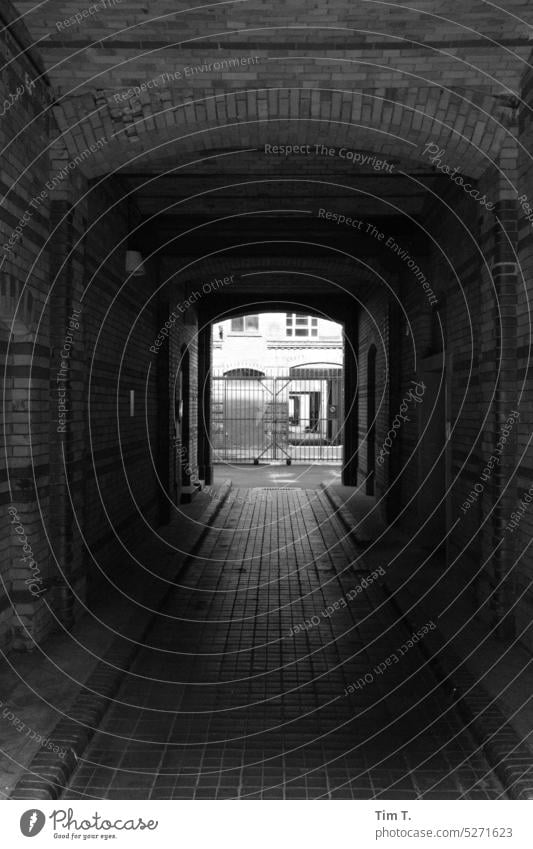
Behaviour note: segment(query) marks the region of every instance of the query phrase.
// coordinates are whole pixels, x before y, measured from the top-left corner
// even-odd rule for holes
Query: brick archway
[[[369,151],[397,161],[400,167],[431,167],[424,151],[426,145],[437,142],[446,153],[446,160],[474,178],[479,178],[496,159],[508,131],[506,127],[513,114],[512,107],[489,95],[481,95],[472,89],[457,92],[429,87],[423,88],[348,90],[324,88],[308,89],[285,87],[246,90],[217,95],[210,94],[185,100],[158,92],[141,99],[135,95],[119,106],[113,102],[114,94],[98,92],[60,102],[54,109],[69,158],[84,157],[79,167],[91,178],[122,168],[141,170],[162,169],[187,162],[193,154],[264,148],[265,143],[290,145],[315,144]]]

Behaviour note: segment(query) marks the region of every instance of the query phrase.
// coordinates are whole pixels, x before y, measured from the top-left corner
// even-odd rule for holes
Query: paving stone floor
[[[505,797],[504,791],[452,704],[448,689],[438,684],[419,645],[405,647],[414,627],[423,629],[427,622],[405,623],[389,601],[379,575],[370,583],[363,555],[346,538],[324,494],[318,490],[233,489],[196,558],[180,574],[180,585],[171,591],[117,697],[74,774],[63,798],[160,799],[225,799],[230,798],[299,799],[393,798],[478,799]],[[360,687],[349,686],[362,679]]]

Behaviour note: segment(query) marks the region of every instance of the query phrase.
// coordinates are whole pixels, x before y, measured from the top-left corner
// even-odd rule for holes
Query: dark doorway
[[[447,406],[447,371],[443,354],[440,353],[422,360],[420,366],[421,378],[425,387],[423,398],[417,409],[420,439],[418,454],[418,475],[419,483],[417,499],[417,524],[420,529],[418,537],[422,544],[426,544],[436,549],[438,539],[444,541],[447,524],[446,505],[447,479],[451,473],[448,467],[450,460],[446,436]]]
[[[368,352],[367,359],[367,463],[366,494],[373,496],[375,493],[375,426],[376,404],[376,349],[375,345],[371,345]]]
[[[190,364],[189,351],[187,346],[183,346],[181,351],[179,372],[180,378],[181,402],[181,446],[182,450],[181,481],[182,486],[189,486],[191,474],[190,461]]]
[[[180,358],[176,375],[174,393],[174,442],[175,446],[174,457],[174,499],[176,504],[180,503],[183,488],[190,485],[191,470],[190,463],[190,369],[188,348],[185,344],[181,349]]]

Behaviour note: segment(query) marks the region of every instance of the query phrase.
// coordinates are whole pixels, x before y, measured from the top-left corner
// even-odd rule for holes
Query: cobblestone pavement
[[[360,554],[346,538],[326,498],[319,490],[286,490],[236,489],[231,492],[199,554],[180,575],[181,586],[171,591],[120,691],[73,776],[63,798],[218,799],[393,798],[484,799],[504,796],[504,791],[451,702],[449,688],[439,685],[422,650],[427,621],[406,625],[388,599],[379,570],[369,573]],[[413,628],[421,632],[420,639],[409,645]]]

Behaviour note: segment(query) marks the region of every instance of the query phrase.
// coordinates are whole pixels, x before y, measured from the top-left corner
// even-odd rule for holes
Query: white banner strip
[[[214,849],[294,849],[298,847],[305,849],[366,849],[371,846],[418,847],[497,847],[519,849],[530,849],[533,845],[531,802],[497,801],[360,801],[237,801],[96,801],[38,802],[34,808],[22,801],[5,802],[1,809],[2,845],[10,848],[29,845],[40,847],[58,846],[68,840],[79,844],[130,847],[184,847]]]

